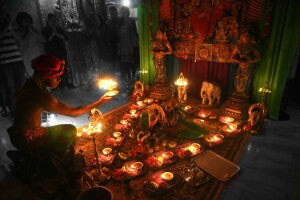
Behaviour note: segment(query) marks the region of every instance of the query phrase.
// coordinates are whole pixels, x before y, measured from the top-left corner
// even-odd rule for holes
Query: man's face
[[[50,87],[51,89],[55,89],[59,84],[61,82],[61,78],[62,77],[58,76],[53,78],[47,79],[47,84],[46,82],[47,87]]]

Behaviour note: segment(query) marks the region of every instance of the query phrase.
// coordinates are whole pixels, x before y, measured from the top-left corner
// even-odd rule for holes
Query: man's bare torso
[[[50,103],[51,99],[51,94],[46,90],[38,87],[36,83],[32,79],[28,79],[24,85],[19,92],[17,97],[16,108],[15,118],[14,122],[14,126],[18,132],[23,132],[26,130],[38,127],[42,126],[41,125],[41,113],[46,110],[48,104]]]

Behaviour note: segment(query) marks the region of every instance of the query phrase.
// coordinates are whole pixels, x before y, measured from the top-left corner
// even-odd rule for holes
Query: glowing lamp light
[[[122,120],[120,120],[120,124],[125,125],[129,124],[128,123],[128,121],[124,119]]]
[[[170,151],[166,151],[168,152],[164,152],[162,155],[162,157],[168,159],[173,157],[174,155],[174,153]]]
[[[142,169],[143,165],[143,163],[141,162],[133,162],[135,163],[131,164],[130,168],[131,166],[131,170],[132,169],[136,171]]]
[[[150,104],[154,101],[153,100],[152,98],[148,98],[144,100],[145,103]]]
[[[110,154],[112,151],[112,149],[110,148],[104,148],[102,151],[103,154],[106,155]]]
[[[187,93],[186,93],[188,82],[186,78],[184,77],[182,72],[181,72],[178,79],[175,81],[175,85],[179,86],[177,88],[177,94],[178,102],[183,103],[187,101]]]
[[[210,134],[205,137],[206,143],[207,141],[210,146],[211,146],[219,144],[223,142],[223,140],[224,136],[221,134]]]
[[[144,105],[143,101],[137,101],[136,104],[141,107]]]
[[[161,174],[161,178],[166,181],[168,181],[172,180],[174,176],[172,172],[165,172]]]
[[[225,124],[232,123],[235,119],[231,117],[225,116],[224,116],[220,118],[220,122],[225,123]]]
[[[183,110],[187,111],[191,109],[191,106],[185,106],[184,105]]]
[[[98,84],[97,82],[99,88],[102,89],[106,90],[107,91],[105,95],[108,96],[114,96],[118,94],[120,92],[116,89],[118,85],[117,82],[112,79],[102,79],[98,80]]]
[[[113,136],[117,138],[121,136],[121,132],[113,132]]]
[[[190,145],[187,147],[187,151],[188,149],[192,154],[193,155],[197,154],[198,153],[200,148],[201,148],[201,145],[197,143],[194,143]]]
[[[188,84],[188,82],[186,78],[185,79],[182,72],[181,72],[178,79],[175,81],[175,85],[180,86],[187,86]]]

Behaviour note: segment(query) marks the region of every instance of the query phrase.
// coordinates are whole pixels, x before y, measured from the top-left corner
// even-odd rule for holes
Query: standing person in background
[[[112,66],[111,69],[114,74],[119,71],[119,59],[117,55],[118,55],[118,26],[120,22],[120,18],[118,16],[118,11],[116,7],[112,6],[109,9],[109,11],[111,19],[107,21],[108,29],[108,47],[107,51],[109,52],[108,58],[107,58],[109,62],[110,62]]]
[[[101,66],[101,55],[99,47],[99,28],[101,24],[100,25],[101,22],[97,15],[93,14],[90,14],[88,18],[86,20],[86,28],[84,33],[86,46],[84,48],[84,55],[87,68],[88,84],[90,86],[92,86],[97,75],[98,74],[103,71],[104,66]]]
[[[22,55],[19,49],[18,44],[16,33],[11,27],[10,22],[10,18],[8,14],[6,15],[1,15],[0,18],[0,73],[4,81],[4,86],[6,90],[3,94],[7,93],[7,103],[12,117],[14,116],[16,96],[16,91],[21,87],[25,80],[25,67],[23,61]]]
[[[47,25],[44,29],[43,27],[42,33],[46,39],[46,52],[59,58],[65,61],[67,67],[67,54],[65,44],[68,40],[68,36],[67,35],[64,31],[58,24],[57,18],[56,17],[53,13],[49,13],[47,17]],[[69,78],[68,74],[68,70],[66,70],[66,71],[62,77],[62,82],[61,87],[65,87],[68,86],[68,78]]]
[[[118,48],[120,59],[120,64],[121,78],[125,78],[127,74],[127,80],[133,81],[135,74],[135,50],[138,46],[138,37],[137,28],[135,22],[132,18],[129,17],[130,13],[129,8],[124,6],[120,9],[121,15],[120,24],[118,30],[118,36],[119,40]],[[122,80],[126,82],[126,79]]]
[[[43,42],[44,44],[46,41],[42,34],[33,26],[33,20],[30,14],[29,14],[25,12],[19,12],[17,15],[16,19],[17,27],[16,31],[19,43],[20,43],[20,48],[23,58],[24,63],[26,68],[26,74],[28,77],[32,76],[33,72],[32,68],[31,67],[31,60],[40,55],[45,53]]]

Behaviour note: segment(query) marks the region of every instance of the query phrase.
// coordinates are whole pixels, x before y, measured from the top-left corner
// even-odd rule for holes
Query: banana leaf
[[[197,124],[190,120],[186,120],[181,118],[179,118],[176,129],[177,131],[175,137],[179,138],[180,139],[195,139],[203,137],[207,134],[207,130],[204,128],[197,125]]]

